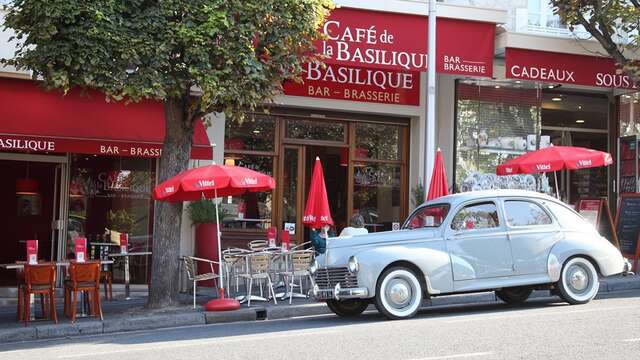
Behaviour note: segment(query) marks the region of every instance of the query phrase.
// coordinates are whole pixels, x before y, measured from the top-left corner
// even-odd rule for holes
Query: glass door
[[[290,234],[290,241],[293,243],[303,243],[303,236],[302,213],[304,210],[304,196],[303,192],[304,176],[304,146],[286,145],[283,148],[282,163],[280,167],[281,171],[282,206],[281,211],[280,229],[287,229]]]

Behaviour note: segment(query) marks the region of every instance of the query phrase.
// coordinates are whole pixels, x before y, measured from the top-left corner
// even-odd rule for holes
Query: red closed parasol
[[[433,171],[427,196],[427,201],[435,199],[449,194],[448,189],[448,184],[446,174],[442,156],[441,151],[438,147],[436,154]]]
[[[204,198],[212,199],[224,196],[232,196],[250,192],[259,192],[270,191],[275,188],[275,180],[270,176],[245,168],[233,166],[218,165],[214,164],[187,170],[157,185],[152,192],[155,200],[172,202],[187,201],[196,201]],[[225,298],[224,287],[219,290],[220,298],[209,301],[204,307],[210,311],[233,310],[240,308],[238,300]],[[220,227],[217,226],[217,240],[218,254],[221,254],[221,244]],[[221,287],[224,284],[222,262],[220,262],[219,274]],[[216,216],[219,224],[218,204],[216,201]]]
[[[311,182],[304,213],[303,214],[303,224],[311,228],[321,228],[325,225],[333,225],[333,221],[331,215],[330,210],[322,166],[319,158],[317,156],[313,170]]]

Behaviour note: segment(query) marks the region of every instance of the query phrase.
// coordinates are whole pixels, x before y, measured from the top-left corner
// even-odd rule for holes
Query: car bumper
[[[632,270],[632,266],[631,262],[627,259],[625,257],[624,261],[623,272],[622,271],[623,276],[631,275],[635,275],[634,274],[631,270]]]
[[[340,300],[353,299],[368,298],[368,289],[363,287],[351,288],[341,288],[339,283],[334,288],[324,289],[319,288],[318,285],[314,286],[312,295],[315,299],[320,300]]]

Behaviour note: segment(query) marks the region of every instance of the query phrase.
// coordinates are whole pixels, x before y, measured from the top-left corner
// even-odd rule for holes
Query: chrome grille
[[[346,267],[324,267],[318,269],[314,275],[315,284],[317,285],[319,289],[332,289],[339,283],[341,288],[354,288],[358,286],[357,281],[357,275],[350,273]]]

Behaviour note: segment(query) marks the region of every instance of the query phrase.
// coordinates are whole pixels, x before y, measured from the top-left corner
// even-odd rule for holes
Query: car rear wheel
[[[404,319],[413,317],[417,312],[422,302],[422,286],[415,273],[410,269],[403,267],[394,267],[385,271],[379,278],[376,291],[375,303],[379,312],[390,319]]]
[[[369,304],[366,300],[347,300],[343,301],[331,300],[327,300],[326,303],[330,310],[340,317],[354,317],[359,315],[366,310]]]
[[[532,293],[532,289],[528,287],[511,287],[507,288],[504,288],[500,290],[495,292],[497,297],[503,301],[508,304],[520,304],[526,301]]]
[[[570,259],[564,264],[558,284],[558,289],[563,300],[571,304],[584,304],[590,301],[597,295],[599,288],[598,274],[594,266],[589,260],[582,257],[575,257]]]

